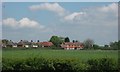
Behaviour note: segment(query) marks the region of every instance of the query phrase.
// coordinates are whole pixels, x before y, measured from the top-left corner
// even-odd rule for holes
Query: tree
[[[104,48],[108,48],[110,46],[108,45],[104,45]]]
[[[101,47],[99,45],[95,44],[93,44],[93,48],[95,49],[99,49]]]
[[[53,43],[56,47],[59,47],[62,42],[61,38],[60,38],[57,36],[52,36],[49,41]]]
[[[40,42],[38,39],[37,42]]]
[[[59,38],[63,44],[64,41],[65,43],[65,37],[59,37]]]
[[[33,42],[33,40],[30,41]]]
[[[70,42],[70,40],[67,36],[65,39],[65,42]]]
[[[10,40],[4,39],[3,38],[2,43],[7,44],[9,41]]]
[[[76,40],[71,41],[74,43],[75,41]]]
[[[88,48],[92,48],[94,43],[95,42],[91,39],[86,39],[84,42],[84,47],[88,49]]]
[[[75,42],[79,42],[77,39]]]
[[[114,49],[118,49],[119,47],[120,41],[116,42],[110,42],[110,48]]]
[[[74,42],[79,42],[79,40],[74,40],[71,42],[76,43]]]

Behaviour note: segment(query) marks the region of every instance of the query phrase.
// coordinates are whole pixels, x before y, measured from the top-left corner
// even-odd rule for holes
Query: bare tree
[[[95,42],[91,39],[86,39],[84,42],[84,47],[88,49],[88,48],[92,48],[94,43]]]

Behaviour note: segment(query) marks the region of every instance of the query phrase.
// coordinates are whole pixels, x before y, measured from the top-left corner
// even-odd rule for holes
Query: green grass
[[[19,58],[19,60],[24,59],[36,57],[39,58],[44,57],[42,58],[53,59],[76,59],[80,61],[86,61],[90,59],[104,58],[106,57],[111,58],[117,61],[118,59],[118,51],[116,50],[51,50],[37,49],[28,49],[24,50],[14,49],[16,50],[12,49],[14,50],[3,50],[2,52],[2,56],[3,58],[16,59],[18,60]]]

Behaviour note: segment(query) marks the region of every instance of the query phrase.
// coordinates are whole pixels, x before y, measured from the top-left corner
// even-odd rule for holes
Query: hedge
[[[19,60],[15,59],[11,59],[3,58],[2,62],[3,64],[2,71],[11,71],[9,70],[14,71],[32,71],[36,72],[34,71],[45,72],[89,72],[93,71],[98,72],[118,72],[118,70],[120,67],[118,67],[118,63],[113,60],[114,59],[107,58],[95,59],[91,59],[85,62],[81,62],[77,60],[71,59],[53,59],[37,58],[30,58],[21,60],[17,59]]]

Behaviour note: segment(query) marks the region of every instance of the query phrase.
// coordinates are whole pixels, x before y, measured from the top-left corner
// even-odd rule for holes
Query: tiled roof
[[[29,42],[25,40],[26,41],[22,41],[18,42],[18,45],[30,45],[32,43],[30,42]]]
[[[37,43],[40,44],[44,46],[52,46],[54,44],[51,42],[41,42]]]
[[[9,45],[16,45],[18,44],[11,41],[10,41],[6,44]]]
[[[66,42],[62,44],[67,45],[81,45],[83,43],[77,42],[73,42],[75,43],[71,42]]]

